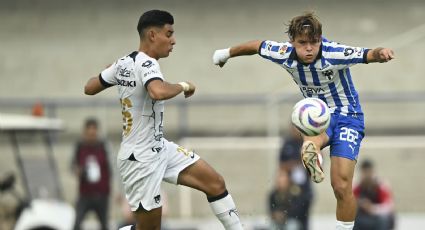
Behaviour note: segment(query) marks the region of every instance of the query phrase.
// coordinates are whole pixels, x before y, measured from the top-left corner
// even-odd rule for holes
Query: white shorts
[[[150,210],[161,207],[162,203],[160,193],[161,182],[165,181],[169,183],[177,184],[178,175],[183,170],[190,165],[191,165],[201,158],[195,153],[173,143],[165,140],[164,147],[158,154],[159,156],[157,160],[153,162],[141,162],[127,159],[123,160],[118,159],[117,163],[121,178],[125,191],[126,196],[132,211],[136,211],[141,206],[146,210]]]

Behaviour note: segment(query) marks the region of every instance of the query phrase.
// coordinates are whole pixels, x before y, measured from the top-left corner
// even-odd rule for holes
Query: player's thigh
[[[354,173],[355,169],[356,161],[341,157],[337,157],[333,156],[335,157],[331,157],[331,180],[352,180]]]
[[[210,196],[214,196],[219,195],[225,191],[225,185],[223,177],[212,168],[205,160],[199,159],[197,162],[189,166],[182,171],[181,172],[178,177],[178,184],[184,185],[201,191],[205,193]]]
[[[136,222],[136,230],[159,230],[161,229],[161,225],[162,207],[160,207],[147,211],[142,209],[136,210],[138,211],[133,212]]]
[[[165,151],[164,149],[167,159],[167,165],[163,180],[169,183],[178,184],[178,178],[181,172],[191,165],[195,164],[200,158],[194,151],[190,151],[183,147],[176,144],[172,142],[166,141],[165,146],[166,146]]]

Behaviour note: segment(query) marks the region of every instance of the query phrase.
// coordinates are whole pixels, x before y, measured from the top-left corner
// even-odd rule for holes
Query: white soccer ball
[[[307,136],[315,136],[320,134],[326,130],[329,126],[331,117],[329,108],[325,102],[317,98],[305,98],[300,101],[293,106],[292,119],[292,124],[303,134]]]

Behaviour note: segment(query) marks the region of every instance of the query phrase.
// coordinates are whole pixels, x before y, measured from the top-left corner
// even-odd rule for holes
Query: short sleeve
[[[117,84],[116,73],[116,63],[113,64],[101,72],[99,76],[99,79],[103,86],[108,87],[112,86]]]
[[[264,58],[279,64],[281,64],[287,60],[288,59],[293,48],[291,44],[288,42],[283,43],[272,41],[267,40],[262,42],[259,48],[259,55]]]
[[[330,43],[324,43],[324,45],[323,49],[327,54],[327,59],[331,64],[336,65],[348,65],[350,66],[356,64],[363,63],[367,63],[367,53],[369,52],[369,48],[355,47],[339,44],[334,42]]]
[[[147,88],[148,84],[152,81],[155,80],[159,80],[163,81],[165,79],[164,78],[161,72],[159,64],[155,59],[148,59],[143,62],[140,67],[141,73],[141,80],[145,88]]]

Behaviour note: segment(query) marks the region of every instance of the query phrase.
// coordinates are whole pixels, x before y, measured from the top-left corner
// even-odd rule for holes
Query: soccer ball
[[[320,134],[326,130],[330,123],[330,112],[327,104],[323,101],[317,98],[305,98],[300,101],[293,106],[292,119],[292,124],[303,134],[307,136],[315,136]]]

